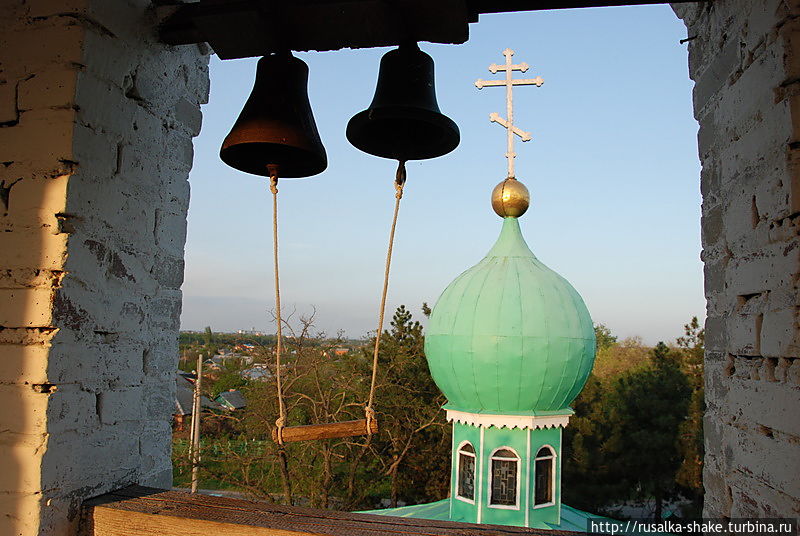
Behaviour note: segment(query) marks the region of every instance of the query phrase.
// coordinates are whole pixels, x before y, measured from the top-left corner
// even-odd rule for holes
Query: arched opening
[[[490,476],[490,497],[489,506],[501,508],[509,508],[518,509],[519,485],[519,456],[510,447],[503,447],[494,451],[490,458],[491,465]]]
[[[536,454],[534,465],[534,508],[548,506],[555,504],[555,467],[556,457],[552,448],[548,446],[543,446]]]
[[[474,503],[475,495],[475,472],[476,462],[475,449],[468,441],[460,446],[458,453],[458,463],[456,487],[457,492],[456,497],[465,501]]]

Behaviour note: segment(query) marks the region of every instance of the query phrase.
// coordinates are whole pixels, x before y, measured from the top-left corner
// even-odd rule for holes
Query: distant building
[[[245,369],[240,372],[241,377],[248,380],[259,381],[265,381],[272,377],[272,374],[268,366],[263,364],[255,364],[249,368]]]
[[[223,408],[227,410],[232,411],[244,409],[247,405],[244,395],[239,390],[231,389],[220,394],[215,400],[216,403]]]
[[[186,419],[192,415],[194,391],[194,383],[196,380],[196,375],[179,372],[176,377],[175,405],[173,415],[174,422],[177,430],[182,432]],[[205,396],[201,396],[201,408],[212,409],[220,409],[220,406]]]

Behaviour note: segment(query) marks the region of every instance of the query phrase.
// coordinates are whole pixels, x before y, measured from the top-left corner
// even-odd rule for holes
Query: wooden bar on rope
[[[372,419],[370,425],[371,431],[367,430],[367,419],[359,419],[361,420],[345,421],[332,423],[308,425],[288,427],[283,428],[282,434],[284,442],[292,442],[338,438],[357,436],[372,434],[377,434],[378,430],[378,424],[376,419]],[[277,442],[277,429],[272,430],[272,439]]]

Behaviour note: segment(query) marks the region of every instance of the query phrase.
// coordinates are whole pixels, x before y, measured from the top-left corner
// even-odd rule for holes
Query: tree
[[[204,331],[204,341],[205,349],[209,358],[217,353],[217,346],[215,343],[215,338],[213,333],[211,327],[207,326]]]
[[[594,329],[598,351],[607,350],[617,343],[618,338],[612,334],[611,330],[603,324],[595,324]]]
[[[573,403],[575,414],[570,420],[569,426],[564,429],[564,454],[568,461],[562,464],[563,496],[564,502],[583,510],[600,513],[616,500],[627,495],[627,488],[621,476],[624,469],[618,464],[613,452],[609,452],[608,444],[611,433],[607,401],[607,389],[602,380],[594,374],[589,377],[585,386],[578,397]]]
[[[689,324],[684,325],[684,336],[677,339],[677,344],[680,350],[680,360],[681,368],[686,376],[692,391],[686,420],[680,426],[680,450],[683,457],[682,463],[677,475],[677,483],[684,487],[692,500],[694,512],[698,514],[702,511],[703,493],[703,486],[702,477],[704,450],[703,423],[703,417],[705,410],[703,368],[704,352],[704,329],[700,327],[697,317],[693,317]]]
[[[688,380],[681,370],[678,356],[660,341],[652,352],[652,360],[646,367],[625,373],[614,381],[608,398],[609,426],[612,432],[607,444],[617,463],[625,472],[622,478],[637,496],[655,499],[655,517],[660,520],[664,500],[674,495],[676,491],[676,475],[683,460],[678,446],[681,426],[687,416],[691,390]]]
[[[419,322],[413,320],[411,312],[401,305],[394,313],[390,326],[382,335],[379,363],[379,382],[376,396],[383,433],[376,444],[383,456],[384,474],[390,478],[390,497],[392,506],[396,506],[400,496],[407,502],[417,502],[433,495],[440,499],[446,495],[449,476],[449,430],[441,410],[445,399],[431,378],[424,352],[423,329]],[[429,309],[423,303],[423,314]]]

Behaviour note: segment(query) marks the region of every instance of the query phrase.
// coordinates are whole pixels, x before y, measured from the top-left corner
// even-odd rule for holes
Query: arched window
[[[475,495],[475,472],[476,460],[475,451],[472,445],[468,441],[458,449],[457,493],[457,497],[463,499],[470,501],[474,501]]]
[[[519,463],[519,458],[515,452],[508,448],[502,448],[495,451],[490,458],[491,462],[491,492],[489,505],[493,506],[508,507],[518,507]]]
[[[535,481],[534,506],[542,506],[554,504],[554,486],[555,464],[555,455],[552,449],[548,446],[544,446],[537,452],[535,460]]]

